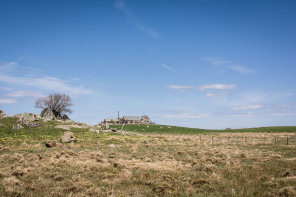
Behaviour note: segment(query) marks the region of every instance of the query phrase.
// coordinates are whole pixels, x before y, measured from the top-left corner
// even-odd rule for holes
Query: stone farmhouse
[[[111,125],[128,124],[154,124],[147,115],[142,115],[144,116],[123,116],[122,118],[112,119],[103,119],[105,120],[101,122],[100,125],[104,125],[108,124]]]

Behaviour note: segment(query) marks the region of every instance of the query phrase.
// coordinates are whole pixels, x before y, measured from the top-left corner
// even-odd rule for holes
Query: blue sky
[[[296,91],[295,87],[296,59],[296,1],[292,0],[143,0],[34,0],[0,0],[0,108],[10,115],[27,112],[39,113],[40,109],[33,108],[36,98],[58,92],[68,94],[73,98],[73,114],[69,115],[73,120],[95,125],[105,118],[116,118],[118,109],[121,115],[148,115],[155,123],[213,129],[296,125]]]

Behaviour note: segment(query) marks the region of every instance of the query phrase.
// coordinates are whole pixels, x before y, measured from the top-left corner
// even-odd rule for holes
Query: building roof
[[[123,119],[126,121],[141,121],[142,118],[139,116],[123,116]]]

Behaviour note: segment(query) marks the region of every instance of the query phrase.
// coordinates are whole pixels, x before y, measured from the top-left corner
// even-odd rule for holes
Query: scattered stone
[[[0,110],[0,119],[3,118],[9,117],[8,116],[4,111]]]
[[[143,141],[145,142],[143,143],[148,144],[148,141],[146,140]]]
[[[14,125],[13,126],[13,130],[19,130],[24,128],[22,125],[18,124]]]
[[[117,148],[116,147],[114,144],[110,144],[109,147],[113,148]]]
[[[0,122],[0,127],[5,127],[5,125],[1,123]]]
[[[62,142],[69,142],[73,141],[76,142],[76,139],[73,133],[69,131],[65,132],[64,133],[60,140]]]
[[[117,132],[117,129],[115,128],[110,129],[113,131],[111,132]]]
[[[48,109],[50,108],[46,108],[42,110],[40,115],[42,116],[40,117],[46,119],[51,120],[56,120],[56,117],[52,111],[53,110]]]

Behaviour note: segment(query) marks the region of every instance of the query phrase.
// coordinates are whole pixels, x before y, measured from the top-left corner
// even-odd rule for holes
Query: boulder
[[[18,124],[14,125],[13,126],[13,130],[19,130],[24,128],[22,125]]]
[[[57,147],[56,146],[58,145],[54,142],[50,142],[52,143],[47,143],[45,144],[47,148]]]
[[[28,127],[37,127],[42,126],[42,124],[38,122],[40,117],[39,115],[32,113],[23,113],[25,114],[21,114],[15,115],[15,117],[19,117],[18,123],[20,123],[24,124]]]
[[[51,120],[56,120],[56,116],[54,114],[49,108],[46,108],[42,110],[40,115],[42,116],[40,117],[46,119]]]
[[[25,114],[20,114],[19,116],[19,120],[22,121],[28,120],[29,121],[33,121],[31,122],[36,121],[38,121],[40,117],[38,114],[32,113],[23,113]]]
[[[61,116],[61,119],[65,121],[68,120],[70,120],[70,118],[65,114]]]
[[[37,122],[32,122],[26,119],[22,122],[28,127],[37,127],[42,126],[42,124]]]
[[[0,110],[0,119],[3,118],[9,117],[8,116],[4,111]]]
[[[69,142],[74,141],[75,143],[76,139],[73,133],[69,131],[65,132],[64,133],[60,140],[62,142]]]

